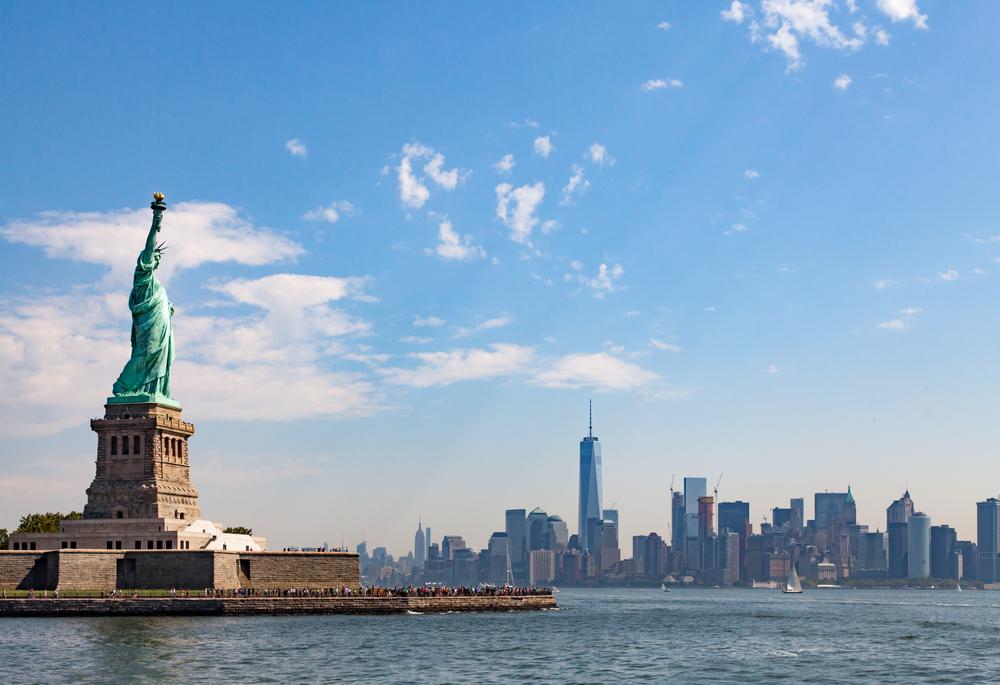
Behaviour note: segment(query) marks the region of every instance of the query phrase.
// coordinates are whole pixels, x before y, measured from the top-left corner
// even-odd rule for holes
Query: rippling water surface
[[[6,685],[30,683],[285,683],[520,682],[547,683],[702,682],[725,683],[815,682],[940,683],[997,682],[1000,677],[1000,592],[812,590],[795,597],[775,591],[732,590],[658,590],[564,589],[559,595],[560,609],[534,613],[293,617],[0,619],[0,681]]]

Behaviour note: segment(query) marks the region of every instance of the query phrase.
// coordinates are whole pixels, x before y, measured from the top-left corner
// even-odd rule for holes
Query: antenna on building
[[[714,488],[714,492],[716,503],[718,500],[718,493],[719,485],[720,485],[723,474],[724,473],[720,472],[720,475]]]
[[[589,409],[589,416],[588,433],[590,438],[594,437],[593,436],[592,431],[592,399],[588,399]]]

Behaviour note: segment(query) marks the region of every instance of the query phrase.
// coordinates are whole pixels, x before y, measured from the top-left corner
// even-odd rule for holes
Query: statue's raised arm
[[[131,356],[113,387],[113,396],[108,402],[155,402],[177,404],[170,399],[170,371],[174,357],[172,326],[173,308],[162,285],[155,275],[165,249],[163,244],[157,244],[157,236],[161,228],[163,212],[167,209],[162,193],[156,193],[150,207],[153,212],[153,219],[143,248],[138,257],[129,302],[132,318],[131,341]]]

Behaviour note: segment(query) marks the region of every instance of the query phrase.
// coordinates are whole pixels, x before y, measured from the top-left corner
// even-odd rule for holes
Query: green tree
[[[22,516],[15,533],[55,533],[59,531],[59,522],[64,519],[82,519],[82,513],[73,511],[66,515],[59,512],[34,513]]]
[[[0,528],[0,550],[5,550],[9,549],[9,536],[7,528]]]
[[[252,529],[247,527],[241,526],[231,526],[224,529],[223,533],[235,534],[239,534],[252,535],[253,533]]]

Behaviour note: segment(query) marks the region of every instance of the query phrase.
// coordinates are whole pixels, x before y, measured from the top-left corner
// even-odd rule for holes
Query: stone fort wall
[[[359,555],[348,553],[271,552],[244,552],[197,550],[61,550],[0,552],[0,589],[69,590],[185,589],[198,590],[209,588],[224,589],[257,588],[287,589],[298,588],[360,588]]]

